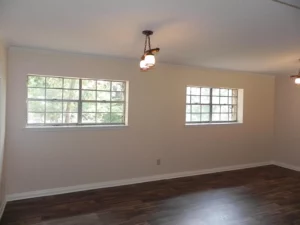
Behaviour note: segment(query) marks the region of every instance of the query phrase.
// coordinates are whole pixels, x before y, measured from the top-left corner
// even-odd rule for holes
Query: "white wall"
[[[168,173],[179,172],[258,162],[268,161],[272,147],[274,127],[274,94],[275,78],[271,76],[250,74],[226,71],[207,70],[181,66],[158,64],[154,71],[141,73],[138,68],[138,60],[120,60],[83,55],[17,48],[11,48],[9,52],[8,101],[7,134],[7,187],[8,194],[106,181]],[[25,129],[26,101],[26,76],[30,73],[34,74],[79,77],[129,80],[129,127],[105,129],[88,129],[44,131]],[[185,85],[191,85],[240,88],[244,89],[244,123],[237,125],[213,125],[185,127]],[[162,165],[157,167],[155,162],[158,158],[162,159]]]
[[[4,176],[3,169],[4,169],[3,164],[4,155],[5,137],[5,127],[6,119],[5,121],[6,105],[6,77],[7,73],[6,72],[7,54],[6,47],[3,41],[2,42],[0,38],[0,206],[2,206],[2,202],[3,203],[5,190],[4,186],[4,179],[3,174]]]
[[[292,79],[287,76],[283,77],[276,77],[276,102],[275,131],[275,142],[276,146],[275,150],[274,160],[283,163],[288,164],[292,166],[300,166],[300,150],[299,146],[300,140],[300,119],[299,121],[300,113],[300,86],[295,85]]]

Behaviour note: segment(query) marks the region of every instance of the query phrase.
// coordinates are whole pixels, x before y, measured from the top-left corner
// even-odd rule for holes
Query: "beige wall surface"
[[[274,96],[275,78],[271,76],[225,71],[201,69],[190,67],[160,64],[158,59],[157,67],[152,72],[140,73],[138,66],[138,60],[125,60],[83,55],[12,47],[9,52],[8,101],[7,134],[7,189],[8,194],[108,181],[153,175],[213,168],[227,166],[268,161],[272,147],[274,128]],[[120,128],[88,129],[90,128],[40,130],[25,128],[26,119],[26,74],[33,74],[108,79],[129,80],[129,126]],[[185,89],[187,85],[194,85],[216,87],[227,87],[244,89],[244,124],[226,125],[217,125],[185,126]],[[161,159],[162,164],[157,167],[155,159]]]
[[[4,179],[3,174],[4,176],[3,169],[4,150],[5,142],[5,127],[6,119],[5,121],[6,105],[6,78],[7,72],[6,74],[7,54],[6,47],[4,43],[0,40],[0,201],[1,201],[0,205],[2,205],[2,200],[3,202],[5,192],[4,187]]]
[[[276,106],[275,113],[276,111],[275,122],[275,142],[276,146],[275,151],[274,160],[279,162],[284,163],[295,166],[300,166],[300,150],[299,146],[300,140],[300,122],[299,118],[300,114],[300,87],[294,84],[293,80],[287,76],[285,77],[276,77]]]

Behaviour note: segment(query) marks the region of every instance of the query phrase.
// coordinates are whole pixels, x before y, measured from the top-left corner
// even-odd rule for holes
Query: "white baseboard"
[[[298,166],[293,165],[281,162],[276,161],[272,161],[272,164],[277,166],[292,170],[300,172],[298,171],[300,171],[300,167]]]
[[[264,166],[272,164],[271,162],[263,162],[259,163],[253,163],[249,164],[237,165],[225,167],[221,167],[210,169],[206,169],[194,171],[189,171],[176,173],[157,175],[145,177],[127,179],[112,181],[103,182],[73,186],[57,188],[49,189],[20,193],[11,194],[6,196],[8,201],[12,201],[32,198],[39,197],[49,196],[69,193],[83,191],[112,187],[127,185],[142,183],[176,178],[193,176],[207,174],[222,172],[250,168]]]

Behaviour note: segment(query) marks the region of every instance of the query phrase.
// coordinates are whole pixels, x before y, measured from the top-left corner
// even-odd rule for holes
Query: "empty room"
[[[300,93],[300,0],[67,0],[0,0],[0,225],[300,225]]]

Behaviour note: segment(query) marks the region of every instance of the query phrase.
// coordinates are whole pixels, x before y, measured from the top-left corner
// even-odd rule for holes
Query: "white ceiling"
[[[138,61],[142,53],[144,40],[141,31],[145,29],[153,29],[155,33],[152,39],[152,45],[162,49],[158,57],[159,62],[207,67],[272,74],[282,74],[286,75],[297,72],[300,65],[298,61],[300,57],[300,10],[295,9],[269,0],[0,0],[0,35],[11,45],[34,47],[84,53],[114,56],[125,58],[134,58]],[[285,0],[289,2],[299,2],[299,0]]]

